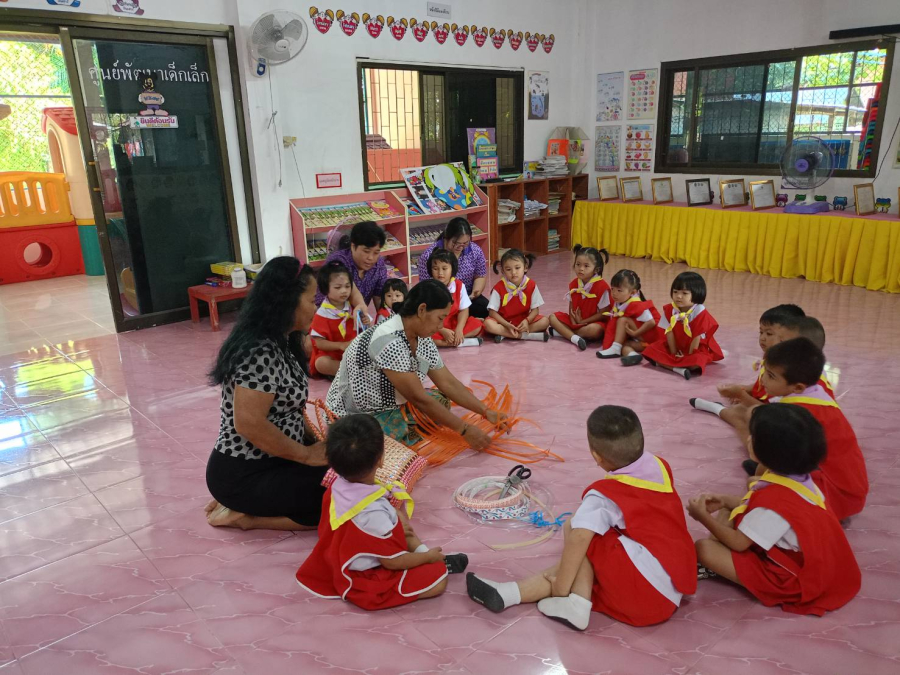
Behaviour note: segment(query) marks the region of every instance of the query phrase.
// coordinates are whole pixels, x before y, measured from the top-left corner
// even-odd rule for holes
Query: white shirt
[[[535,288],[530,300],[529,312],[545,304],[537,286],[535,284]],[[499,311],[501,307],[502,298],[495,288],[494,290],[492,290],[488,306],[489,310]]]
[[[399,520],[396,511],[385,495],[368,506],[351,520],[366,534],[380,538],[388,538]],[[363,555],[355,558],[347,568],[354,571],[363,571],[381,566],[379,557]]]
[[[614,501],[594,490],[590,490],[585,496],[581,504],[571,519],[571,527],[589,530],[603,536],[612,526],[625,531],[624,514]],[[662,595],[678,606],[683,595],[675,588],[670,576],[652,553],[641,544],[622,534],[619,539],[629,558],[643,577]]]
[[[448,288],[451,294],[455,294],[457,286],[458,284],[460,287],[460,302],[459,309],[460,311],[468,309],[472,303],[467,291],[466,287],[457,280],[454,280],[452,284]]]
[[[766,551],[772,548],[772,546],[796,552],[801,551],[797,536],[786,519],[775,511],[767,508],[757,507],[747,512],[737,529]],[[801,495],[803,499],[811,503],[812,501]]]

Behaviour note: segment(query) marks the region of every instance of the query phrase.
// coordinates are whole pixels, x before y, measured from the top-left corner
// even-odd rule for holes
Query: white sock
[[[582,339],[581,337],[576,334],[571,337],[570,339],[571,342],[577,346],[579,346]]]
[[[418,546],[414,551],[416,553],[421,553],[429,551],[429,547],[423,543]]]
[[[572,593],[566,597],[556,597],[546,598],[538,602],[538,610],[546,616],[561,620],[576,630],[585,630],[589,624],[592,605],[591,601]]]
[[[502,598],[505,608],[517,605],[521,603],[521,596],[517,582],[495,582],[482,577],[477,577],[482,581],[488,585],[496,589]]]
[[[525,340],[544,341],[544,333],[540,332],[530,332],[521,334],[521,339]]]
[[[718,416],[725,407],[723,404],[699,398],[695,398],[692,406],[699,410],[712,413]]]
[[[477,338],[465,338],[459,346],[462,347],[476,347],[481,345],[481,341]]]
[[[687,371],[687,369],[683,368],[673,368],[673,371],[677,374],[683,377]]]
[[[614,342],[608,349],[600,350],[599,354],[606,356],[620,355],[622,351],[622,344]]]

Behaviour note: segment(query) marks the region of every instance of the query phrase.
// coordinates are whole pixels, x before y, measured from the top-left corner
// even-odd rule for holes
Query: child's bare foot
[[[204,510],[207,516],[214,510],[219,506],[219,503],[214,499],[207,503]]]
[[[244,514],[232,510],[220,504],[208,515],[207,520],[210,525],[216,527],[236,527],[239,520],[244,517]]]

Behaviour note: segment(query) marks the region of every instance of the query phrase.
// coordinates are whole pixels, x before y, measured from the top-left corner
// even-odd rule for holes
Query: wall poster
[[[605,125],[595,127],[595,164],[594,168],[596,172],[618,172],[620,167],[620,151],[621,125]]]
[[[625,143],[625,171],[651,171],[652,165],[653,132],[654,124],[630,124],[626,126]]]
[[[627,81],[628,111],[628,120],[637,119],[652,119],[657,117],[656,102],[656,96],[658,85],[658,68],[629,71]]]
[[[620,72],[601,74],[597,74],[597,107],[596,122],[602,122],[618,121],[622,118],[624,72]]]

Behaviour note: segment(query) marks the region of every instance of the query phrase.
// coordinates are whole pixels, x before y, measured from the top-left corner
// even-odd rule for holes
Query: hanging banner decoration
[[[405,18],[399,19],[389,16],[387,20],[387,24],[391,33],[395,39],[399,41],[403,39],[407,31],[408,23]]]
[[[510,29],[508,40],[509,44],[513,51],[517,51],[521,45],[523,41],[524,35],[522,31],[515,33]]]
[[[504,28],[499,31],[497,31],[492,27],[489,32],[490,37],[493,44],[496,49],[500,49],[503,45],[505,41],[506,37],[506,32]]]
[[[414,18],[411,18],[409,22],[410,27],[416,40],[421,43],[426,39],[430,29],[430,25],[427,21],[420,23]]]
[[[544,37],[538,34],[532,34],[526,31],[525,38],[526,44],[530,52],[535,52],[539,44]]]
[[[141,0],[112,0],[111,5],[113,11],[117,13],[127,14],[135,16],[140,16],[144,14],[144,10],[139,5]]]
[[[460,46],[464,46],[469,36],[469,30],[468,26],[459,26],[454,23],[451,27],[456,43]]]
[[[431,21],[431,27],[432,33],[439,44],[444,44],[450,33],[450,27],[449,23],[445,23],[439,26],[436,21]]]
[[[142,91],[137,100],[146,108],[140,111],[138,116],[130,118],[129,125],[133,129],[141,129],[145,128],[152,129],[178,128],[178,118],[162,108],[165,98],[160,92],[156,91],[156,80],[151,72],[144,72],[142,83]]]
[[[362,20],[366,27],[366,29],[372,38],[378,38],[382,32],[385,22],[383,15],[371,16],[365,12],[362,16]]]
[[[553,34],[551,34],[547,37],[542,39],[541,43],[544,50],[548,55],[550,53],[555,43],[555,38]]]
[[[487,39],[487,28],[483,27],[479,28],[474,25],[471,28],[473,40],[479,48],[483,46]]]
[[[348,36],[353,36],[359,26],[360,19],[359,15],[355,12],[347,16],[342,10],[338,10],[335,15],[343,32]]]
[[[77,8],[81,6],[81,0],[47,0],[47,4],[54,6],[63,6]]]
[[[334,12],[330,9],[319,11],[317,7],[311,6],[309,12],[312,20],[317,30],[322,34],[326,34],[330,29],[333,23],[335,17]]]
[[[621,125],[606,125],[595,127],[595,164],[594,169],[598,172],[618,172],[620,165],[620,149],[621,129]]]

